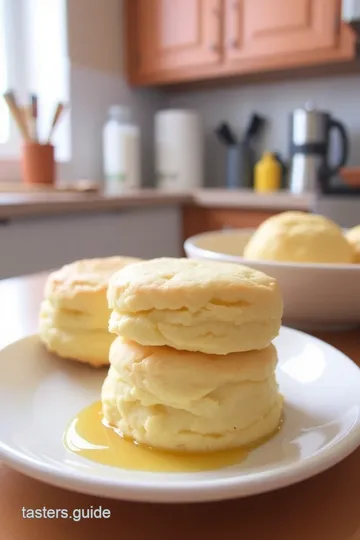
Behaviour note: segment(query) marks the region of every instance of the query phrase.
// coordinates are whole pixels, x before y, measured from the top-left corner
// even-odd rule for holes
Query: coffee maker
[[[348,160],[349,140],[344,124],[333,118],[328,112],[317,110],[312,104],[308,104],[303,108],[296,109],[292,112],[290,126],[290,155],[289,188],[292,193],[299,194],[306,192],[317,192],[322,191],[322,187],[328,185],[330,180]],[[331,164],[329,157],[331,151],[330,136],[332,131],[337,131],[340,145],[340,155],[337,164]]]

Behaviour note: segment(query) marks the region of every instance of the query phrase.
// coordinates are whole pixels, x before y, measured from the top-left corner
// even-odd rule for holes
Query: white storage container
[[[140,155],[140,131],[138,126],[132,124],[130,120],[130,113],[129,109],[119,106],[112,106],[109,110],[109,117],[103,131],[103,168],[105,183],[105,191],[110,194],[115,194],[125,190],[141,188]]]
[[[163,110],[155,114],[155,159],[157,186],[164,189],[177,190],[190,190],[199,188],[203,185],[204,151],[204,139],[201,118],[196,112],[187,110]]]

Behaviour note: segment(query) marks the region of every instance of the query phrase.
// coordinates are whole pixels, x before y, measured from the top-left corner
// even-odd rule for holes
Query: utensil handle
[[[50,144],[51,140],[51,139],[59,121],[59,120],[63,113],[65,109],[65,105],[62,103],[58,103],[58,104],[54,113],[49,133],[47,139],[48,144]]]
[[[331,176],[337,173],[342,166],[344,166],[348,159],[349,149],[349,139],[345,128],[343,124],[336,119],[330,118],[328,125],[328,133],[332,130],[336,130],[339,132],[341,147],[341,152],[339,162],[335,165],[331,167],[327,165],[328,174]]]

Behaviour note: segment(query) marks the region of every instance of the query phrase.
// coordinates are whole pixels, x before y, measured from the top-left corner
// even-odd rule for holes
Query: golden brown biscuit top
[[[225,379],[229,379],[232,374],[237,380],[252,381],[263,381],[273,373],[278,362],[278,357],[276,347],[272,343],[264,349],[233,353],[225,355],[206,354],[201,352],[195,352],[178,350],[165,346],[142,346],[133,341],[128,341],[118,336],[111,345],[109,356],[110,362],[120,373],[125,365],[133,366],[128,371],[136,372],[136,365],[143,364],[144,369],[151,369],[151,377],[165,379],[167,372],[184,373],[184,376],[180,376],[178,382],[179,388],[184,382],[187,386],[187,392],[189,388],[189,380],[192,380],[191,374],[205,367],[208,380],[212,379],[219,384]]]
[[[140,261],[141,259],[129,257],[117,256],[105,258],[84,259],[65,265],[59,269],[51,273],[48,278],[45,289],[45,297],[73,294],[76,292],[87,292],[103,290],[107,288],[110,277],[117,271],[133,263]]]
[[[227,306],[241,303],[244,307],[251,303],[269,302],[273,299],[276,304],[282,304],[281,296],[275,279],[259,271],[241,265],[221,262],[201,261],[183,258],[160,258],[141,262],[133,266],[125,268],[114,274],[109,282],[108,295],[109,307],[127,311],[134,311],[154,309],[177,309],[186,308],[191,311],[195,311],[209,303]]]

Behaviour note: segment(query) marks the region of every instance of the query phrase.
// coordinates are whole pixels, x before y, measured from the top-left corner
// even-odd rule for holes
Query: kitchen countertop
[[[331,469],[296,485],[258,496],[218,503],[173,505],[145,504],[115,501],[69,492],[26,477],[0,463],[0,536],[2,540],[37,540],[41,538],[51,538],[55,540],[94,540],[117,537],[123,540],[151,540],[155,539],[190,540],[197,538],[212,540],[240,538],[244,540],[260,539],[277,540],[360,540],[360,449]],[[40,274],[33,276],[0,281],[0,328],[7,330],[0,332],[0,348],[37,330],[38,312],[46,275]],[[105,520],[85,519],[75,523],[71,520],[51,519],[23,519],[21,508],[69,509],[69,513],[75,508],[89,508],[91,504],[95,508],[101,506],[111,511],[111,518]],[[358,330],[353,332],[325,333],[317,335],[342,350],[360,366],[360,334]]]
[[[298,195],[294,195],[288,192],[277,192],[266,194],[260,194],[248,189],[231,190],[221,189],[203,189],[192,192],[192,203],[202,207],[237,208],[263,210],[297,210],[306,211],[311,209],[315,201],[315,195],[311,194]]]
[[[202,207],[235,208],[273,210],[309,210],[314,200],[313,195],[305,195],[297,196],[284,192],[275,193],[267,195],[257,194],[250,190],[242,190],[230,191],[223,189],[203,189],[190,192],[174,192],[152,189],[145,189],[116,195],[108,195],[100,193],[54,192],[0,192],[0,220],[5,220],[22,217],[33,217],[57,214],[116,211],[127,208],[152,206],[195,204]]]
[[[41,216],[58,214],[100,212],[108,212],[115,211],[126,208],[132,208],[150,206],[158,206],[174,204],[182,204],[191,199],[187,193],[167,193],[149,189],[145,189],[119,195],[108,195],[100,193],[54,192],[0,193],[0,219],[10,219],[20,217]]]

